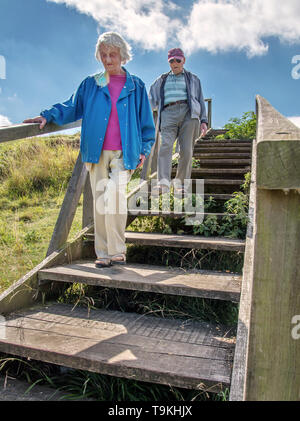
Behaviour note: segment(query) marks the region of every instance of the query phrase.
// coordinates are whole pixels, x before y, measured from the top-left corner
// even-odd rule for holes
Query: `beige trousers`
[[[134,170],[125,170],[123,160],[123,153],[119,150],[117,151],[103,150],[98,163],[94,164],[86,163],[87,168],[90,173],[91,188],[93,196],[94,223],[95,233],[95,252],[98,258],[111,257],[118,254],[126,253],[125,236],[125,232],[127,217],[127,209],[126,188],[129,181]]]

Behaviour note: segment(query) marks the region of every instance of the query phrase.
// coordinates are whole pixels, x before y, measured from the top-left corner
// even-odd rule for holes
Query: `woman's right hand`
[[[39,129],[43,129],[47,122],[46,118],[42,116],[38,116],[36,117],[35,117],[31,119],[27,119],[22,122],[25,123],[40,123]]]

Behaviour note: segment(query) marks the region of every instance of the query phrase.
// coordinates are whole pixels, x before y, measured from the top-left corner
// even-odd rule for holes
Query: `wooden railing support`
[[[256,196],[253,256],[250,261],[250,266],[243,269],[251,276],[251,311],[248,329],[247,343],[245,347],[245,364],[242,371],[243,381],[241,381],[239,394],[231,393],[231,400],[274,401],[300,401],[300,266],[299,262],[300,246],[300,130],[277,111],[263,97],[257,96],[257,115],[258,119],[257,136],[256,181]],[[238,377],[234,371],[233,380]],[[245,265],[249,264],[245,259]]]
[[[67,240],[74,217],[80,197],[82,193],[84,186],[86,182],[87,174],[87,170],[84,164],[81,159],[81,153],[79,153],[67,190],[64,199],[54,230],[50,243],[46,256],[48,256],[56,250],[58,250]]]
[[[87,174],[83,192],[83,203],[82,224],[82,228],[84,228],[89,225],[94,223],[93,206],[93,198],[90,181],[90,176],[89,171]]]

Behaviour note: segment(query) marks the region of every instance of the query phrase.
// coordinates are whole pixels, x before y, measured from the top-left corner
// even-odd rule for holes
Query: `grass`
[[[26,140],[0,145],[0,214],[1,218],[0,231],[0,293],[33,268],[44,259],[78,152],[78,136],[52,136],[38,141]],[[3,355],[0,361],[0,372],[5,375],[11,375],[26,379],[29,385],[46,384],[65,392],[67,399],[91,398],[98,400],[182,401],[203,400],[228,400],[228,389],[218,395],[196,391],[192,391],[113,377],[77,370],[64,373],[57,366]],[[159,317],[182,318],[211,321],[232,326],[237,322],[238,305],[228,302],[123,290],[119,289],[96,288],[75,284],[66,289],[60,301],[91,307],[148,314]],[[224,252],[165,248],[141,247],[130,245],[128,249],[128,260],[132,262],[147,263],[168,266],[179,266],[188,269],[206,269],[231,272],[242,272],[243,254]],[[136,219],[129,229],[143,231],[152,231],[170,233],[183,233],[183,221],[171,218],[146,217]],[[82,212],[82,200],[81,198],[68,239],[72,239],[81,228]],[[239,214],[240,208],[245,205],[243,196],[238,196],[228,204],[231,212]],[[139,172],[135,172],[127,190],[133,189],[139,182]],[[206,203],[206,210],[217,211],[217,204],[212,200]],[[205,227],[211,235],[213,220]]]
[[[78,152],[76,145],[76,136],[66,137],[47,138],[43,141],[23,140],[1,145],[0,150],[0,213],[1,217],[0,232],[0,293],[44,259],[57,218]],[[70,234],[70,239],[81,229],[82,204],[80,201]]]

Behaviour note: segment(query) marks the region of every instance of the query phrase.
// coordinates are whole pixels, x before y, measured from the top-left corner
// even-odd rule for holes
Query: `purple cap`
[[[175,58],[180,59],[184,59],[185,57],[183,51],[179,48],[173,48],[168,51],[168,61]]]

